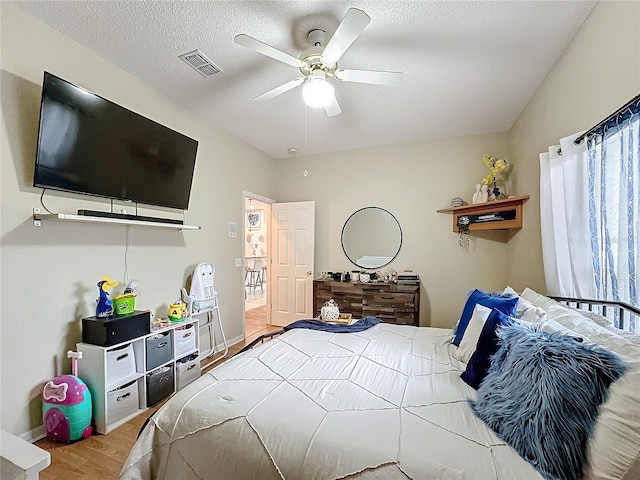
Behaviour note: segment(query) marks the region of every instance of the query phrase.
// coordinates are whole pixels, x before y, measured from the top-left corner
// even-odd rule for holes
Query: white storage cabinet
[[[189,319],[182,322],[174,322],[170,326],[155,330],[150,333],[123,343],[107,347],[84,343],[77,343],[77,350],[82,352],[82,358],[78,363],[78,375],[87,385],[92,395],[94,423],[97,433],[106,434],[135,417],[184,386],[199,377],[200,371],[198,360],[199,350],[198,319]],[[189,370],[185,370],[185,365],[190,366]]]

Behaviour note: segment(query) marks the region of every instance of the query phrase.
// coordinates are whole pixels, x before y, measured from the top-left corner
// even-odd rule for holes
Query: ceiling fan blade
[[[327,44],[322,54],[322,61],[328,65],[332,65],[336,63],[369,23],[371,19],[366,13],[358,9],[350,8],[343,19],[332,37]]]
[[[254,98],[254,100],[261,101],[268,100],[284,93],[300,85],[304,82],[305,78],[303,77],[299,77],[274,88]]]
[[[331,101],[325,108],[326,114],[330,117],[336,116],[340,114],[342,111],[337,101],[337,99],[334,94]]]
[[[394,72],[380,71],[339,69],[334,73],[334,77],[342,81],[354,82],[372,84],[394,86],[400,84],[403,78],[403,73],[399,72]]]
[[[297,58],[249,36],[245,34],[239,34],[234,39],[235,43],[255,51],[264,55],[275,59],[294,67],[301,67],[305,66],[304,62]]]

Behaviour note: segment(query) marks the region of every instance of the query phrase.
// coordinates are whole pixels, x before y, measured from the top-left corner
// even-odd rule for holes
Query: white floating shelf
[[[200,230],[201,226],[179,224],[148,221],[131,220],[125,219],[82,215],[68,214],[41,214],[37,213],[33,215],[34,226],[41,226],[36,222],[43,221],[61,221],[87,223],[117,224],[122,225],[130,225],[171,229],[183,231],[188,230]]]

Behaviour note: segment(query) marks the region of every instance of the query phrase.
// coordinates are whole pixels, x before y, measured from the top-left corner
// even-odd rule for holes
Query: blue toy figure
[[[99,290],[99,297],[97,300],[96,313],[96,317],[101,318],[107,318],[113,316],[114,312],[113,302],[110,298],[108,291],[120,283],[116,281],[112,281],[108,276],[103,276],[101,281],[97,283]]]
[[[43,422],[46,435],[53,440],[59,441],[70,442],[89,437],[93,433],[92,420],[92,403],[90,391],[86,385],[77,375],[77,360],[82,357],[82,352],[76,352],[68,351],[67,356],[72,359],[72,367],[73,375],[60,375],[45,384],[42,394],[43,408]]]

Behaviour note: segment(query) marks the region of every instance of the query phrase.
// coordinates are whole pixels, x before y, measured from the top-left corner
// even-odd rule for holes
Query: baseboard
[[[19,438],[30,443],[33,443],[46,437],[46,435],[43,424],[37,427],[20,435],[19,434]]]
[[[240,336],[235,337],[227,341],[227,345],[230,346],[234,345],[244,340],[244,336],[240,334]],[[224,342],[220,344],[216,345],[216,352],[220,351],[224,349]]]
[[[201,354],[200,355],[197,361],[201,362],[205,360],[223,352],[225,348],[224,342],[215,345],[214,352],[208,356]],[[230,347],[235,344],[244,340],[244,337],[241,335],[227,340],[227,346]]]

